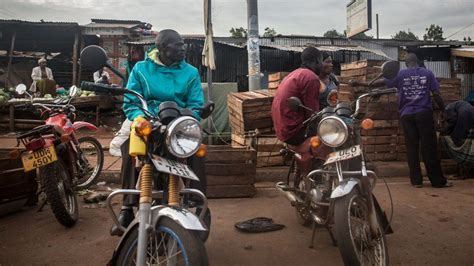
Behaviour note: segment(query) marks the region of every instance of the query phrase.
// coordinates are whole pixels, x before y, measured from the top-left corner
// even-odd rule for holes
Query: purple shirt
[[[432,111],[431,92],[439,91],[439,84],[431,70],[418,67],[416,68],[410,68],[401,70],[396,77],[392,80],[385,79],[386,86],[390,88],[395,87],[397,88],[399,97],[398,99],[400,116],[408,115],[426,111]]]

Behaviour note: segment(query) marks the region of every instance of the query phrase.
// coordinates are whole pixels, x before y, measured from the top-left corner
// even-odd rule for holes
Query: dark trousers
[[[135,163],[134,159],[129,156],[129,140],[126,140],[121,147],[122,161],[121,171],[122,187],[124,189],[135,189],[137,182],[139,174],[135,167]],[[192,181],[191,182],[189,187],[197,189],[206,194],[207,181],[205,171],[205,158],[198,158],[193,156],[193,157],[188,158],[187,163],[197,176],[200,180],[200,182]],[[123,195],[123,206],[138,206],[138,195]]]
[[[422,184],[423,180],[420,166],[419,153],[419,148],[421,143],[421,152],[425,168],[432,186],[437,187],[442,186],[447,182],[443,174],[437,151],[437,140],[432,111],[426,111],[414,114],[406,115],[401,117],[401,121],[404,132],[405,142],[407,149],[407,157],[411,182],[414,185]]]

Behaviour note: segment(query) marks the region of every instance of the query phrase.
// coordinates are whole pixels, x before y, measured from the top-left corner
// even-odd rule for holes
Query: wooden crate
[[[229,94],[227,99],[230,124],[233,132],[243,134],[248,131],[252,131],[257,129],[261,132],[273,132],[273,124],[271,116],[271,107],[274,95],[274,93],[266,90],[261,90],[259,91],[254,91],[238,93],[233,93]]]
[[[254,185],[255,184],[256,168],[257,155],[255,150],[247,147],[234,147],[223,145],[207,145],[208,151],[206,159],[207,194],[208,198],[225,198],[248,197],[253,197],[256,192]]]
[[[282,166],[286,165],[286,161],[284,157],[281,156],[279,152],[283,147],[283,143],[274,136],[256,137],[241,135],[233,133],[231,137],[232,139],[232,147],[251,147],[257,151],[257,167],[261,167]]]
[[[278,72],[270,74],[269,73],[268,80],[270,82],[276,82],[276,81],[280,82],[291,72]]]

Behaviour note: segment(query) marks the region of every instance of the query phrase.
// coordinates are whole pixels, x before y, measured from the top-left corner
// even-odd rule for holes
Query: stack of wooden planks
[[[282,81],[290,72],[278,72],[276,73],[270,74],[268,77],[268,89],[271,90],[277,90],[279,86]]]
[[[285,165],[285,159],[280,155],[280,151],[283,147],[283,143],[277,139],[275,135],[260,135],[256,134],[244,135],[232,134],[232,147],[251,147],[257,151],[257,167],[262,167],[281,166]]]
[[[355,80],[368,82],[377,77],[381,73],[381,69],[380,67],[383,63],[383,61],[375,60],[362,60],[349,63],[341,64],[341,74],[338,78],[340,84],[338,92],[338,96],[339,100],[345,102],[352,101],[356,98],[361,94],[367,91],[367,88],[363,87],[352,87],[348,85],[350,80]]]
[[[224,198],[247,197],[253,197],[256,191],[254,186],[256,173],[256,151],[252,149],[244,147],[232,147],[224,145],[212,145],[207,146],[208,152],[206,158],[207,198]]]

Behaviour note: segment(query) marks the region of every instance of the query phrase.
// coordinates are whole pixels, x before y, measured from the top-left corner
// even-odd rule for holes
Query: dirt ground
[[[303,227],[296,222],[294,211],[286,199],[269,186],[268,188],[259,188],[257,196],[250,199],[227,199],[210,201],[213,217],[212,231],[206,246],[211,265],[342,265],[338,249],[332,246],[328,233],[323,229],[318,229],[314,249],[308,249],[312,229]],[[393,218],[394,234],[387,236],[391,265],[474,265],[474,180],[456,181],[453,188],[443,189],[432,189],[425,182],[425,188],[419,189],[412,188],[406,179],[390,179],[389,184],[394,201],[395,212]],[[106,265],[119,238],[109,236],[111,222],[105,208],[90,208],[81,201],[80,219],[76,226],[68,230],[58,224],[47,206],[41,213],[32,208],[0,218],[0,265]],[[233,223],[258,216],[272,217],[276,222],[286,226],[282,231],[259,234],[243,234],[234,229]],[[376,193],[382,205],[389,212],[389,199],[384,183],[379,183],[376,188]]]

